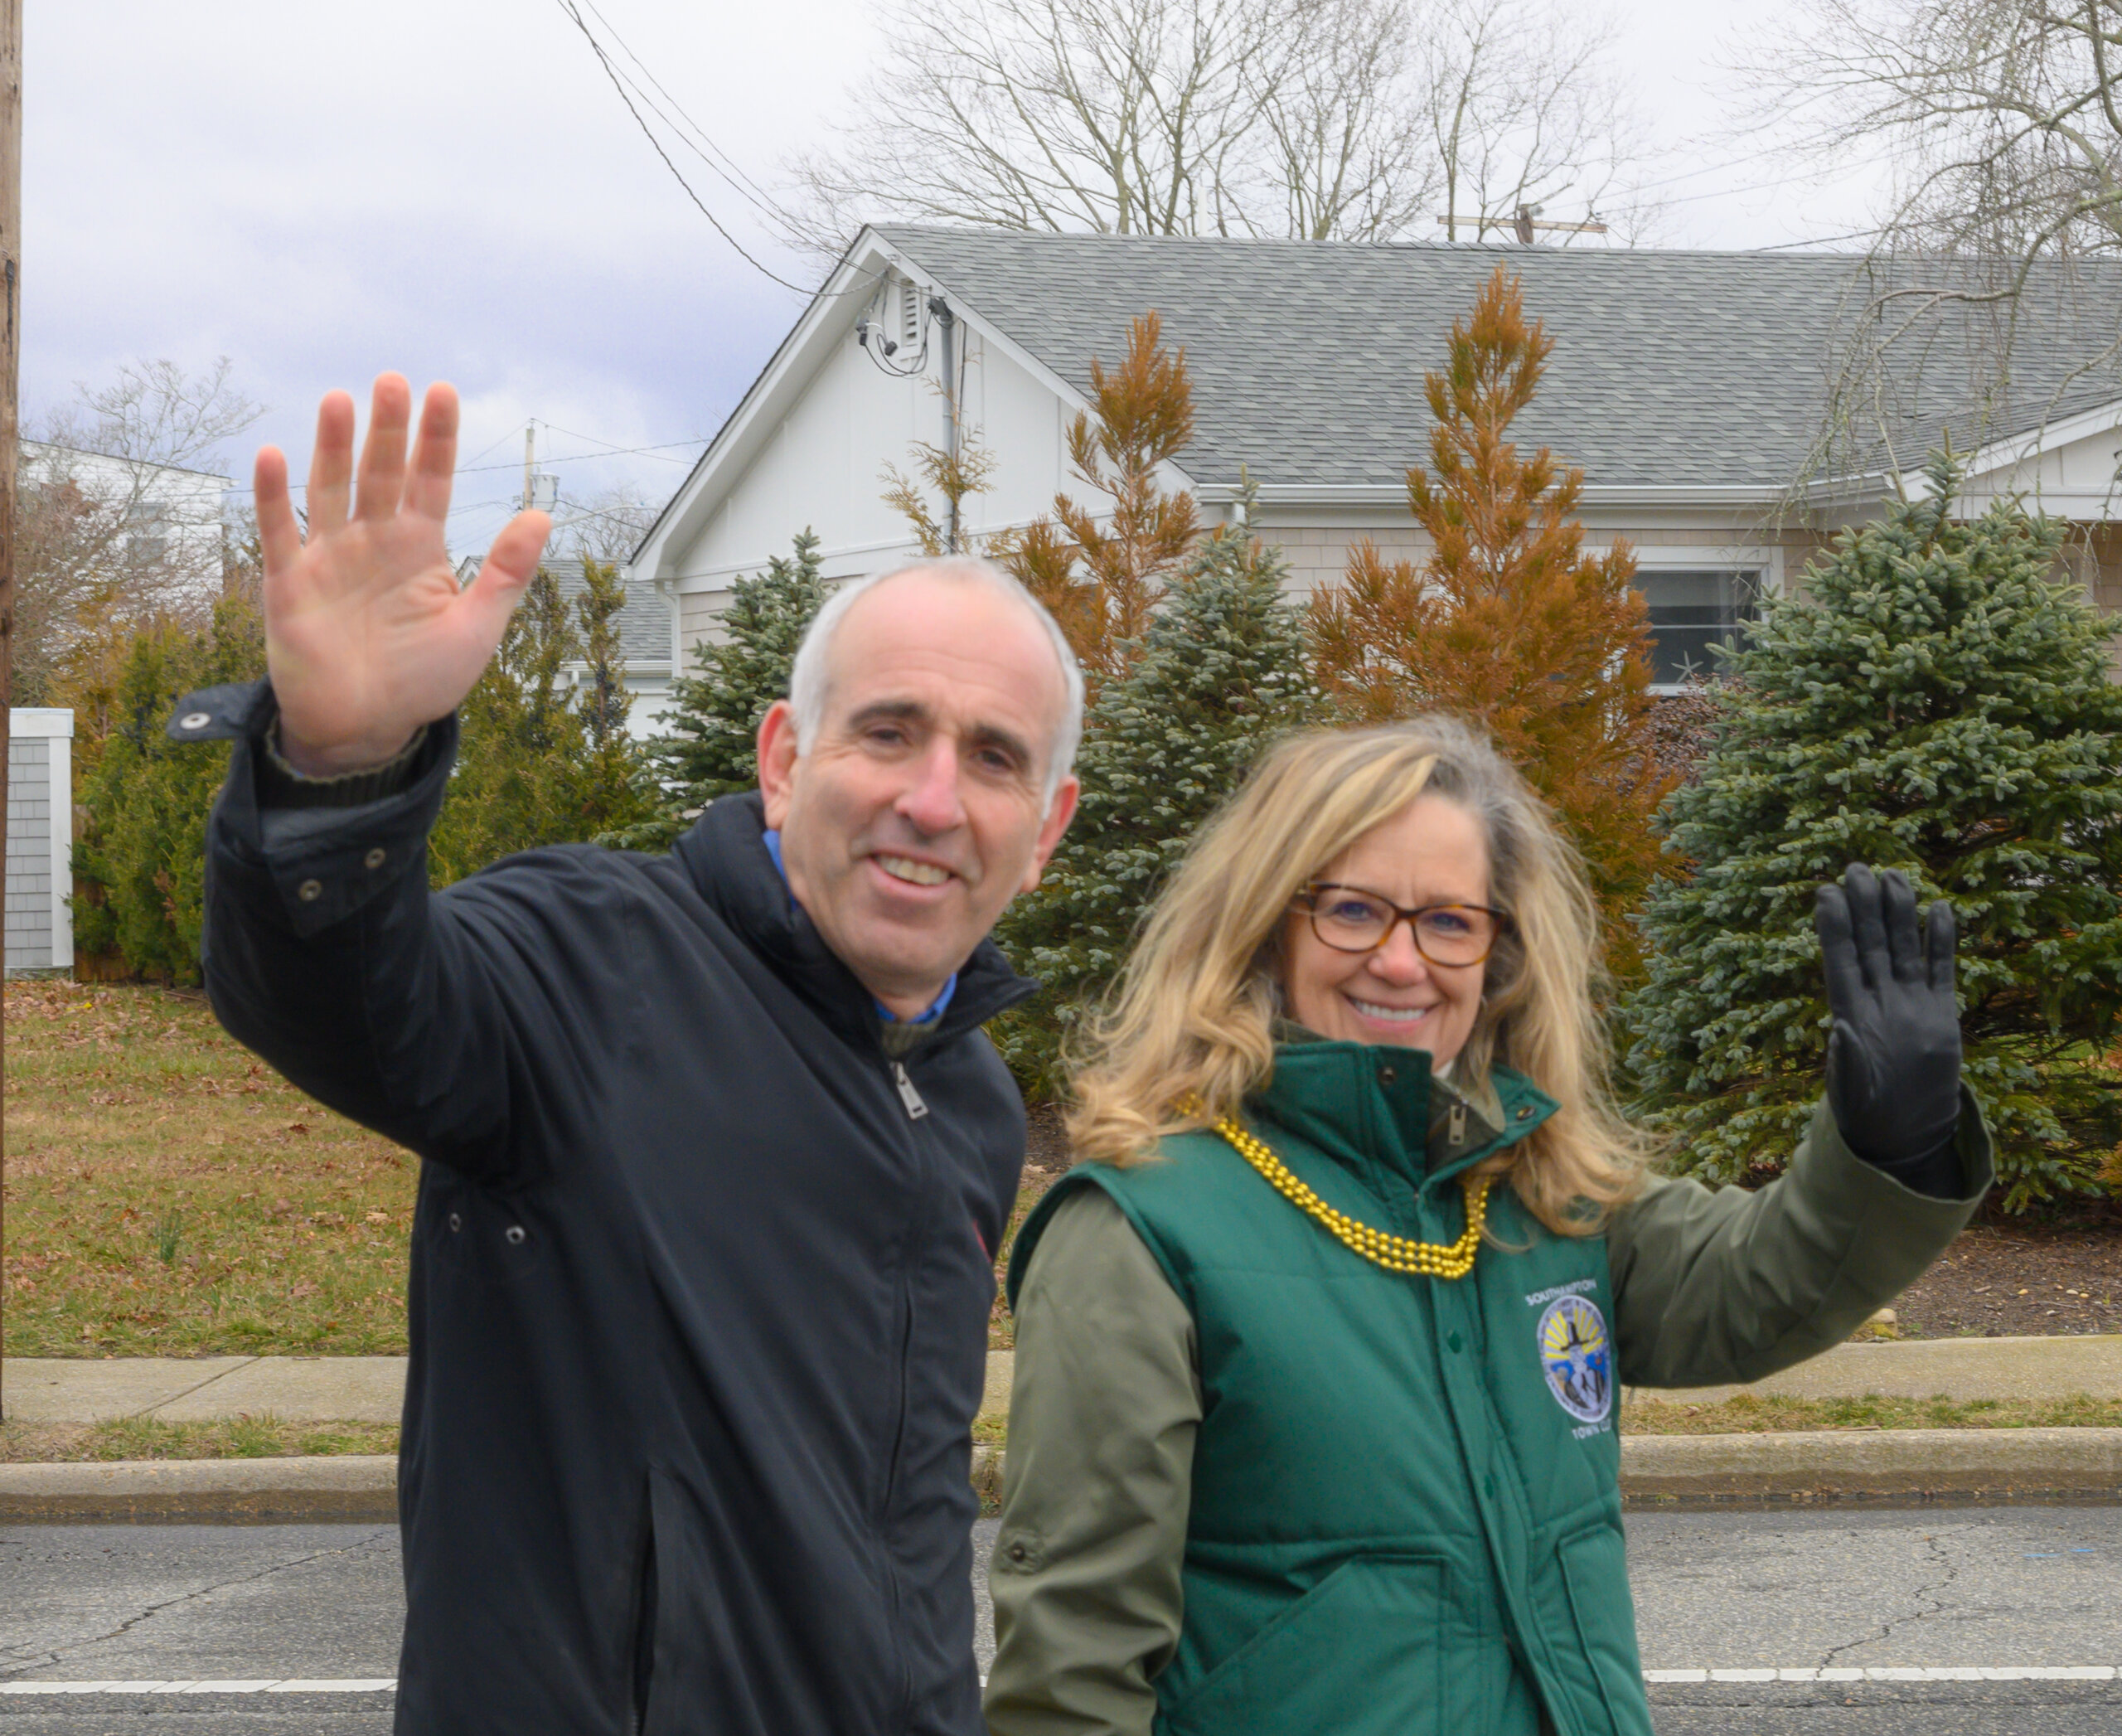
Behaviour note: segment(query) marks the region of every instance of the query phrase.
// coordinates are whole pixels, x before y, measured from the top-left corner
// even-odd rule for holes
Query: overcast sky
[[[269,0],[26,0],[22,397],[30,415],[135,357],[167,356],[197,369],[224,353],[269,415],[226,459],[243,482],[258,439],[285,444],[301,478],[316,398],[334,385],[357,391],[384,366],[456,382],[466,400],[465,465],[453,540],[461,550],[482,549],[519,490],[526,420],[575,498],[625,478],[658,501],[670,492],[801,310],[802,298],[762,276],[713,231],[642,137],[558,0],[374,0],[333,8]],[[597,0],[605,17],[692,119],[752,175],[771,187],[788,153],[816,142],[877,45],[873,23],[854,0]],[[1733,28],[1763,26],[1763,8],[1733,0],[1625,0],[1625,63],[1662,129],[1669,245],[1780,246],[1839,236],[1864,223],[1867,177],[1822,189],[1717,136],[1739,94],[1718,64]],[[810,281],[816,268],[775,249],[737,199],[691,160],[688,177],[747,248],[787,278]]]

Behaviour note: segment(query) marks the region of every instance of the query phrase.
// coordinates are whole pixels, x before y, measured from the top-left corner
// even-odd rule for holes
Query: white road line
[[[2122,1679],[2122,1666],[2105,1665],[2076,1666],[1902,1666],[1692,1669],[1646,1670],[1645,1680],[1651,1685],[1974,1681],[2105,1681]]]
[[[2122,1680],[2122,1666],[1906,1666],[1665,1669],[1644,1671],[1645,1680],[1650,1685],[1983,1681],[2107,1681]],[[0,1695],[101,1695],[366,1694],[395,1691],[395,1679],[198,1679],[65,1681],[46,1680],[0,1680]]]
[[[395,1690],[395,1679],[155,1679],[69,1681],[41,1679],[22,1680],[0,1680],[0,1695],[137,1695],[293,1693],[308,1694],[356,1693],[368,1694]],[[987,1678],[980,1678],[983,1689]]]

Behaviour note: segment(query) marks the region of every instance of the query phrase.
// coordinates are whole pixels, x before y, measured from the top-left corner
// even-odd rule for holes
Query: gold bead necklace
[[[1266,1143],[1227,1116],[1214,1122],[1214,1128],[1280,1193],[1317,1221],[1352,1251],[1388,1270],[1452,1280],[1465,1277],[1471,1268],[1480,1244],[1492,1177],[1484,1176],[1464,1181],[1467,1227],[1452,1244],[1428,1244],[1376,1229],[1331,1206],[1288,1168]]]

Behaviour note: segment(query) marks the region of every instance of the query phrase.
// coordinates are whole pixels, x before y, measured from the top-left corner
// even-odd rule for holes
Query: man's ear
[[[1033,858],[1020,891],[1028,893],[1038,886],[1044,869],[1057,846],[1076,810],[1080,790],[1079,779],[1070,774],[1058,787],[1039,832]]]
[[[792,804],[798,747],[795,717],[789,701],[777,700],[761,720],[757,737],[757,761],[768,827],[778,831],[782,827]]]

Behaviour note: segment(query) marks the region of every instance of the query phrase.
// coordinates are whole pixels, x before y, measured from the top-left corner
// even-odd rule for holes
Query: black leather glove
[[[1920,1192],[1940,1198],[1958,1197],[1961,1180],[1952,1142],[1959,1116],[1961,1039],[1954,986],[1955,917],[1949,903],[1934,902],[1920,924],[1913,889],[1902,872],[1852,864],[1841,885],[1824,885],[1816,895],[1815,924],[1821,943],[1829,1006],[1834,1016],[1827,1064],[1827,1098],[1843,1138],[1856,1155]]]

